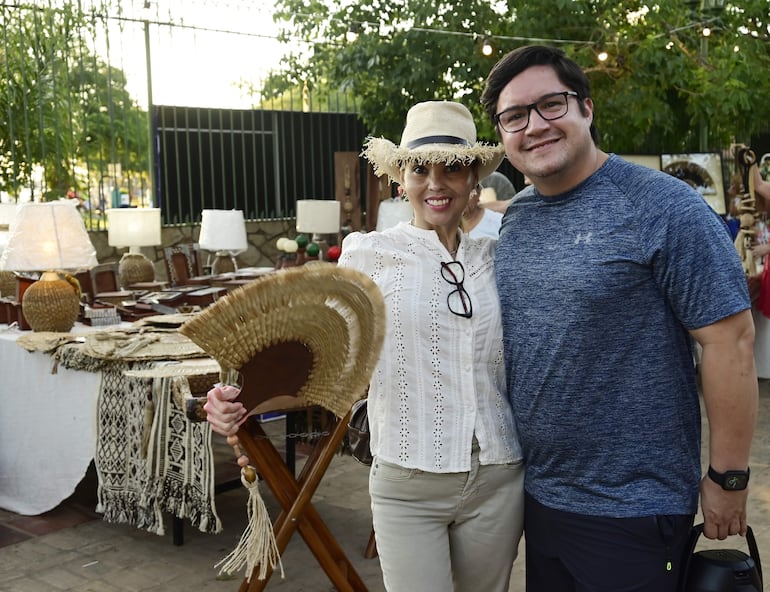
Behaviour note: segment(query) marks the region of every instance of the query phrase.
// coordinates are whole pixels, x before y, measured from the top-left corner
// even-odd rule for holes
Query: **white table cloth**
[[[6,330],[8,325],[0,325],[0,507],[19,514],[36,515],[52,509],[74,492],[76,486],[83,478],[94,455],[96,443],[96,408],[101,378],[101,372],[82,372],[58,368],[57,374],[52,374],[52,357],[40,352],[30,353],[15,343],[22,332]]]

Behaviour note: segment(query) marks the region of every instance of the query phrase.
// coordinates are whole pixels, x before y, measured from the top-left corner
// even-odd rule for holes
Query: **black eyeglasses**
[[[450,312],[456,315],[467,318],[471,318],[472,314],[472,303],[469,295],[463,287],[464,275],[464,269],[460,261],[452,261],[450,262],[441,262],[441,274],[444,280],[455,286],[457,288],[447,295],[447,302]]]
[[[544,120],[552,121],[564,117],[568,112],[568,97],[578,97],[578,93],[570,90],[556,93],[551,93],[542,97],[537,101],[528,105],[511,107],[502,111],[494,116],[494,120],[505,132],[512,133],[524,130],[529,124],[533,108]]]

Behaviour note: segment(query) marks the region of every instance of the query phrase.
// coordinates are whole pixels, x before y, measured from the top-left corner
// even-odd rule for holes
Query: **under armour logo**
[[[579,244],[582,242],[586,244],[591,244],[592,234],[593,233],[589,232],[584,235],[580,233],[577,234],[575,239],[574,244]]]

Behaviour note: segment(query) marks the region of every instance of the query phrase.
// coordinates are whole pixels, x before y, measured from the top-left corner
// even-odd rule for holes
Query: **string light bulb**
[[[484,41],[483,42],[481,50],[483,55],[486,56],[491,56],[493,52],[493,47],[491,41],[489,37],[485,37]]]
[[[597,58],[600,62],[604,62],[608,59],[609,55],[606,51],[600,51],[597,56]]]
[[[348,30],[345,34],[346,39],[348,43],[354,43],[358,39],[361,28],[358,22],[352,22],[349,26]]]

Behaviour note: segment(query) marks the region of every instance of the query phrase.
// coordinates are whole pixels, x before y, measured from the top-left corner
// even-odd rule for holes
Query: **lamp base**
[[[0,271],[0,297],[15,297],[17,288],[17,282],[15,274],[10,271]]]
[[[80,300],[80,293],[76,283],[63,279],[56,272],[45,272],[40,279],[32,284],[25,290],[22,300],[22,313],[33,331],[40,332],[68,332],[73,326],[79,314]]]
[[[146,282],[153,282],[155,278],[155,271],[153,263],[147,257],[140,253],[129,253],[123,255],[119,263],[118,270],[119,281],[123,290],[134,284]]]
[[[218,275],[226,273],[232,273],[236,271],[236,266],[234,258],[230,253],[222,251],[216,253],[214,260],[211,267],[211,271],[212,275]]]

